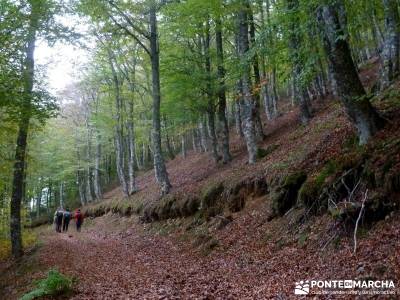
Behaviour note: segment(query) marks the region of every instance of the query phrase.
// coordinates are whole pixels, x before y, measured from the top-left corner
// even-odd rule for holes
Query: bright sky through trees
[[[61,24],[70,27],[74,27],[79,34],[86,35],[79,41],[84,45],[74,45],[68,42],[63,41],[59,41],[54,45],[50,45],[45,41],[39,41],[35,53],[35,59],[39,67],[44,67],[44,71],[46,77],[45,81],[48,83],[50,92],[55,95],[64,89],[70,84],[79,80],[80,68],[82,67],[88,62],[90,55],[89,49],[86,49],[90,44],[86,34],[88,28],[87,24],[76,16],[70,17],[72,16],[64,17],[59,17]]]

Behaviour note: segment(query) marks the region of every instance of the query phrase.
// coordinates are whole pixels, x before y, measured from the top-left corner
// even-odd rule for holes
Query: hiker
[[[71,213],[69,209],[70,208],[66,208],[66,210],[63,215],[63,232],[67,232],[68,230],[69,223],[71,218]]]
[[[56,211],[54,217],[56,228],[56,232],[61,232],[63,217],[63,211],[61,207],[59,207]]]
[[[76,229],[79,233],[80,232],[84,217],[80,209],[77,209],[75,213],[75,216],[74,217],[76,221]]]

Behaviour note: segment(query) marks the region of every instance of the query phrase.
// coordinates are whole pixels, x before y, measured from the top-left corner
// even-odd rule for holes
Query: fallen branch
[[[364,195],[364,197],[362,201],[362,203],[358,217],[356,221],[354,233],[354,247],[353,254],[357,253],[356,252],[357,246],[357,240],[356,238],[358,226],[360,220],[365,207],[365,203],[367,199],[367,197],[368,189],[367,189]]]

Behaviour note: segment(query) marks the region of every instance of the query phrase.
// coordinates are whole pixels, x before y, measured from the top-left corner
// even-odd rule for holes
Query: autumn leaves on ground
[[[187,159],[179,157],[167,164],[173,186],[173,199],[188,196],[198,197],[209,187],[221,183],[226,188],[239,180],[264,177],[267,187],[259,191],[246,188],[239,207],[232,209],[227,206],[217,213],[196,213],[191,216],[147,221],[143,217],[146,209],[150,210],[159,197],[151,170],[137,179],[141,192],[125,200],[118,188],[109,192],[103,202],[84,208],[88,216],[81,234],[71,228],[69,233],[56,233],[48,225],[37,228],[39,243],[19,262],[8,261],[1,264],[1,299],[16,299],[33,288],[35,281],[46,276],[48,270],[54,268],[74,279],[73,291],[61,297],[76,299],[266,299],[270,298],[287,299],[294,297],[293,289],[296,281],[310,279],[389,279],[400,282],[400,214],[395,210],[372,221],[366,222],[359,228],[357,249],[354,254],[354,221],[349,225],[334,218],[332,214],[321,213],[307,214],[303,208],[294,206],[279,217],[274,210],[272,184],[298,168],[306,171],[309,177],[324,168],[326,163],[349,152],[348,146],[354,139],[354,133],[337,101],[325,99],[315,106],[316,116],[308,127],[297,125],[298,111],[289,111],[274,121],[266,123],[267,135],[262,148],[268,153],[254,166],[247,166],[245,147],[235,135],[232,139],[233,160],[230,164],[215,166],[207,154],[190,153]],[[391,121],[389,126],[376,137],[372,144],[398,146],[399,121]],[[376,104],[384,114],[394,120],[399,116],[398,98],[389,93],[387,97],[382,96]],[[376,156],[375,163],[385,163],[385,157]],[[392,157],[392,165],[398,164],[398,153]],[[368,80],[371,75],[364,71],[363,79]],[[140,215],[133,213],[135,206]],[[365,191],[358,191],[361,197]],[[391,90],[396,91],[397,85]]]

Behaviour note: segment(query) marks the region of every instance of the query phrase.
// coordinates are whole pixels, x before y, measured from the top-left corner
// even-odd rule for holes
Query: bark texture
[[[27,44],[25,52],[25,59],[23,73],[23,98],[21,110],[21,115],[18,126],[18,131],[15,152],[15,160],[13,170],[13,176],[10,209],[10,227],[11,247],[12,255],[16,258],[20,258],[23,254],[21,227],[21,203],[24,197],[24,185],[26,170],[26,158],[27,140],[31,115],[31,106],[34,77],[34,55],[37,31],[39,26],[39,22],[40,2],[33,1],[29,1],[31,8],[29,19],[29,25],[27,37]]]
[[[255,101],[251,92],[251,80],[250,69],[248,62],[244,62],[243,65],[242,75],[241,79],[243,95],[242,112],[243,132],[245,137],[248,154],[248,160],[249,164],[255,163],[258,149],[256,141],[255,121],[254,117],[256,108]],[[240,2],[241,6],[238,13],[238,36],[237,40],[238,44],[238,53],[240,58],[243,58],[247,56],[249,50],[248,29],[248,16],[247,14],[248,0],[241,0]]]
[[[400,22],[398,10],[398,4],[396,0],[383,0],[384,7],[385,23],[385,30],[386,34],[382,54],[382,60],[381,83],[381,89],[383,89],[390,85],[394,78],[396,78],[399,74],[399,67],[400,59],[399,61],[400,49],[400,32],[399,34],[400,26]]]
[[[309,106],[308,95],[307,88],[301,78],[301,73],[304,66],[298,49],[301,47],[302,39],[301,33],[299,30],[298,25],[300,22],[298,15],[299,4],[298,0],[286,0],[287,7],[290,13],[289,18],[289,41],[290,57],[292,64],[292,75],[294,87],[294,96],[295,102],[299,104],[300,110],[300,116],[302,124],[307,124],[312,117],[311,110]]]
[[[224,64],[223,47],[222,26],[221,19],[218,17],[216,20],[216,42],[217,58],[218,78],[219,82],[218,93],[218,113],[217,111],[219,134],[220,148],[222,152],[222,157],[223,163],[227,163],[231,160],[231,156],[229,148],[229,133],[228,122],[226,116],[226,104],[225,71]]]
[[[152,88],[153,106],[152,117],[153,121],[152,136],[152,143],[153,157],[156,180],[161,185],[161,194],[168,194],[170,190],[171,186],[162,153],[161,144],[160,106],[161,99],[160,90],[160,79],[159,54],[156,9],[155,3],[154,2],[150,9],[149,17],[150,29],[150,49],[152,76]]]
[[[371,104],[367,97],[363,86],[360,80],[353,61],[348,43],[345,39],[341,38],[343,35],[343,30],[339,20],[339,17],[335,7],[331,5],[323,5],[317,10],[318,19],[323,35],[324,47],[329,60],[332,74],[336,83],[337,93],[341,100],[350,119],[357,128],[360,144],[365,144],[371,136],[375,134],[383,125],[383,121]]]

